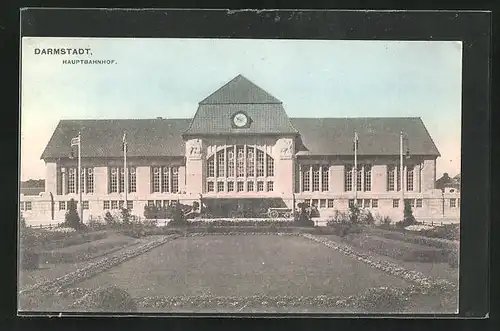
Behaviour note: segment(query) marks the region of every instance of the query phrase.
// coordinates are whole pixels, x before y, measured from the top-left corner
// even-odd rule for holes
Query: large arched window
[[[263,151],[253,146],[241,145],[224,147],[208,158],[206,163],[207,171],[207,192],[241,192],[264,191],[273,191],[274,163],[274,159]]]

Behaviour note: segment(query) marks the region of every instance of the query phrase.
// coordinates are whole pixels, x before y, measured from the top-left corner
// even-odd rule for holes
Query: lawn
[[[224,297],[229,296],[237,296],[246,297],[254,295],[283,296],[315,296],[319,295],[336,296],[345,296],[354,295],[369,288],[382,286],[393,287],[407,287],[408,283],[377,270],[323,245],[298,236],[237,235],[233,236],[213,236],[179,238],[78,284],[73,284],[77,288],[92,288],[115,285],[126,290],[133,297],[160,296],[191,296],[208,295]]]

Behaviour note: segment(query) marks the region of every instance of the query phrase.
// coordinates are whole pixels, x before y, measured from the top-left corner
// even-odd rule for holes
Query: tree
[[[82,224],[79,216],[77,210],[77,204],[75,200],[71,199],[68,203],[68,211],[66,212],[65,219],[65,225],[70,227],[76,230],[78,230],[82,228]]]
[[[126,208],[122,208],[121,213],[122,220],[123,224],[127,225],[130,224],[130,217],[131,219],[130,211]]]
[[[414,216],[413,215],[412,208],[409,200],[405,200],[404,203],[404,219],[405,223],[415,223],[416,221]]]

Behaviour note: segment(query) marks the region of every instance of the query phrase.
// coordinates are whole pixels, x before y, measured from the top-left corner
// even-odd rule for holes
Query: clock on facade
[[[239,128],[244,127],[248,125],[249,120],[246,114],[242,113],[236,113],[233,117],[233,124],[237,127]]]

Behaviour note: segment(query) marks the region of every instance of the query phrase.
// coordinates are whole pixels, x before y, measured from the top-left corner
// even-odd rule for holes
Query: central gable
[[[200,105],[207,104],[281,104],[282,102],[240,74],[203,100],[199,103]]]
[[[195,135],[246,134],[297,134],[298,132],[292,125],[283,107],[282,102],[243,76],[239,75],[199,103],[198,109],[188,129],[184,132],[184,136]],[[244,127],[238,128],[233,124],[234,115],[242,113],[249,119],[249,125]]]

